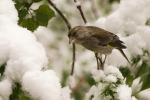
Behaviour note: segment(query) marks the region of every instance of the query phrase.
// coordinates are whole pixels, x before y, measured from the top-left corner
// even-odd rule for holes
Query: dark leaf
[[[22,26],[26,28],[31,31],[33,31],[39,26],[38,23],[33,19],[35,18],[30,18],[26,19],[22,20],[23,21],[19,24]]]
[[[64,87],[66,84],[67,80],[69,76],[70,75],[68,71],[64,70],[62,74],[62,79],[61,83],[62,85],[60,86]]]
[[[130,86],[131,86],[134,79],[133,75],[131,75],[131,73],[129,69],[127,68],[121,68],[118,70],[120,70],[122,74],[126,79],[126,83]]]
[[[24,9],[19,10],[19,18],[22,20],[25,16],[26,18],[27,13],[28,15],[28,10],[26,8],[22,8]]]
[[[54,16],[54,12],[51,8],[50,9],[48,5],[42,5],[39,7],[40,8],[35,11],[36,13],[36,17],[39,24],[39,25],[43,26],[47,26],[49,19],[50,19]]]
[[[91,86],[96,84],[95,80],[93,79],[92,75],[88,74],[86,74],[85,77],[87,83]]]

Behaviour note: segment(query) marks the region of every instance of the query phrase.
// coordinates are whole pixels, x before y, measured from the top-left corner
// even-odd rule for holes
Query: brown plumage
[[[114,48],[119,50],[121,53],[129,63],[130,63],[130,62],[125,54],[122,49],[125,49],[126,47],[123,42],[123,41],[120,40],[118,36],[101,28],[100,28],[93,26],[77,26],[70,30],[70,31],[68,35],[70,42],[73,42],[81,45],[90,50],[96,52],[94,53],[98,53],[106,55],[110,54]]]

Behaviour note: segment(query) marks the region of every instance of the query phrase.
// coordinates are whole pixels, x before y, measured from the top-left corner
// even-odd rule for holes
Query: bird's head
[[[69,39],[69,44],[74,43],[76,43],[80,36],[80,31],[78,30],[81,30],[81,26],[77,26],[73,28],[69,31],[68,37]]]

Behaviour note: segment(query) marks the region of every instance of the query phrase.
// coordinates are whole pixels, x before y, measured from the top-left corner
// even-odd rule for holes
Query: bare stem
[[[69,31],[71,29],[71,25],[67,19],[63,14],[56,6],[51,0],[47,0],[49,3],[56,11],[62,18],[66,24]]]
[[[83,20],[86,25],[87,21],[87,20],[83,12],[81,5],[79,5],[81,4],[77,5],[77,9],[78,9]],[[73,1],[76,3],[79,1],[75,0]]]
[[[71,25],[67,19],[63,14],[56,6],[51,0],[48,0],[49,3],[56,11],[62,18],[66,24],[68,29],[69,32],[71,28]],[[74,71],[75,62],[76,54],[76,48],[75,44],[72,44],[73,51],[72,56],[73,57],[72,60],[72,64],[71,75],[73,75]]]
[[[76,48],[74,43],[72,44],[73,50],[73,57],[72,55],[73,59],[72,57],[73,61],[72,64],[71,75],[73,75],[74,71],[75,62],[76,56]]]

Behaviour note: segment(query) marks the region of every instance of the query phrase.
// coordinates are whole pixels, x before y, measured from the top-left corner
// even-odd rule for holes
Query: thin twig
[[[77,9],[78,9],[83,20],[85,24],[87,23],[87,19],[86,19],[82,9],[81,4],[77,4],[77,2],[79,1],[75,0],[74,1],[77,5]]]
[[[70,28],[71,30],[71,25],[67,19],[63,14],[56,6],[51,0],[47,0],[49,3],[57,12],[62,18],[66,24],[69,32]]]
[[[76,54],[75,49],[76,51],[75,47],[76,48],[74,43],[72,44],[73,46],[72,50],[73,48],[73,57],[72,55],[73,59],[72,57],[73,61],[72,64],[71,75],[73,75],[74,71],[75,62],[76,56]]]
[[[62,18],[66,24],[68,29],[69,32],[71,29],[71,25],[67,19],[63,14],[56,6],[51,0],[48,0],[49,3],[56,11]],[[72,45],[73,52],[72,55],[73,59],[72,57],[72,64],[71,75],[73,75],[74,71],[75,62],[76,54],[76,47],[74,43]]]

